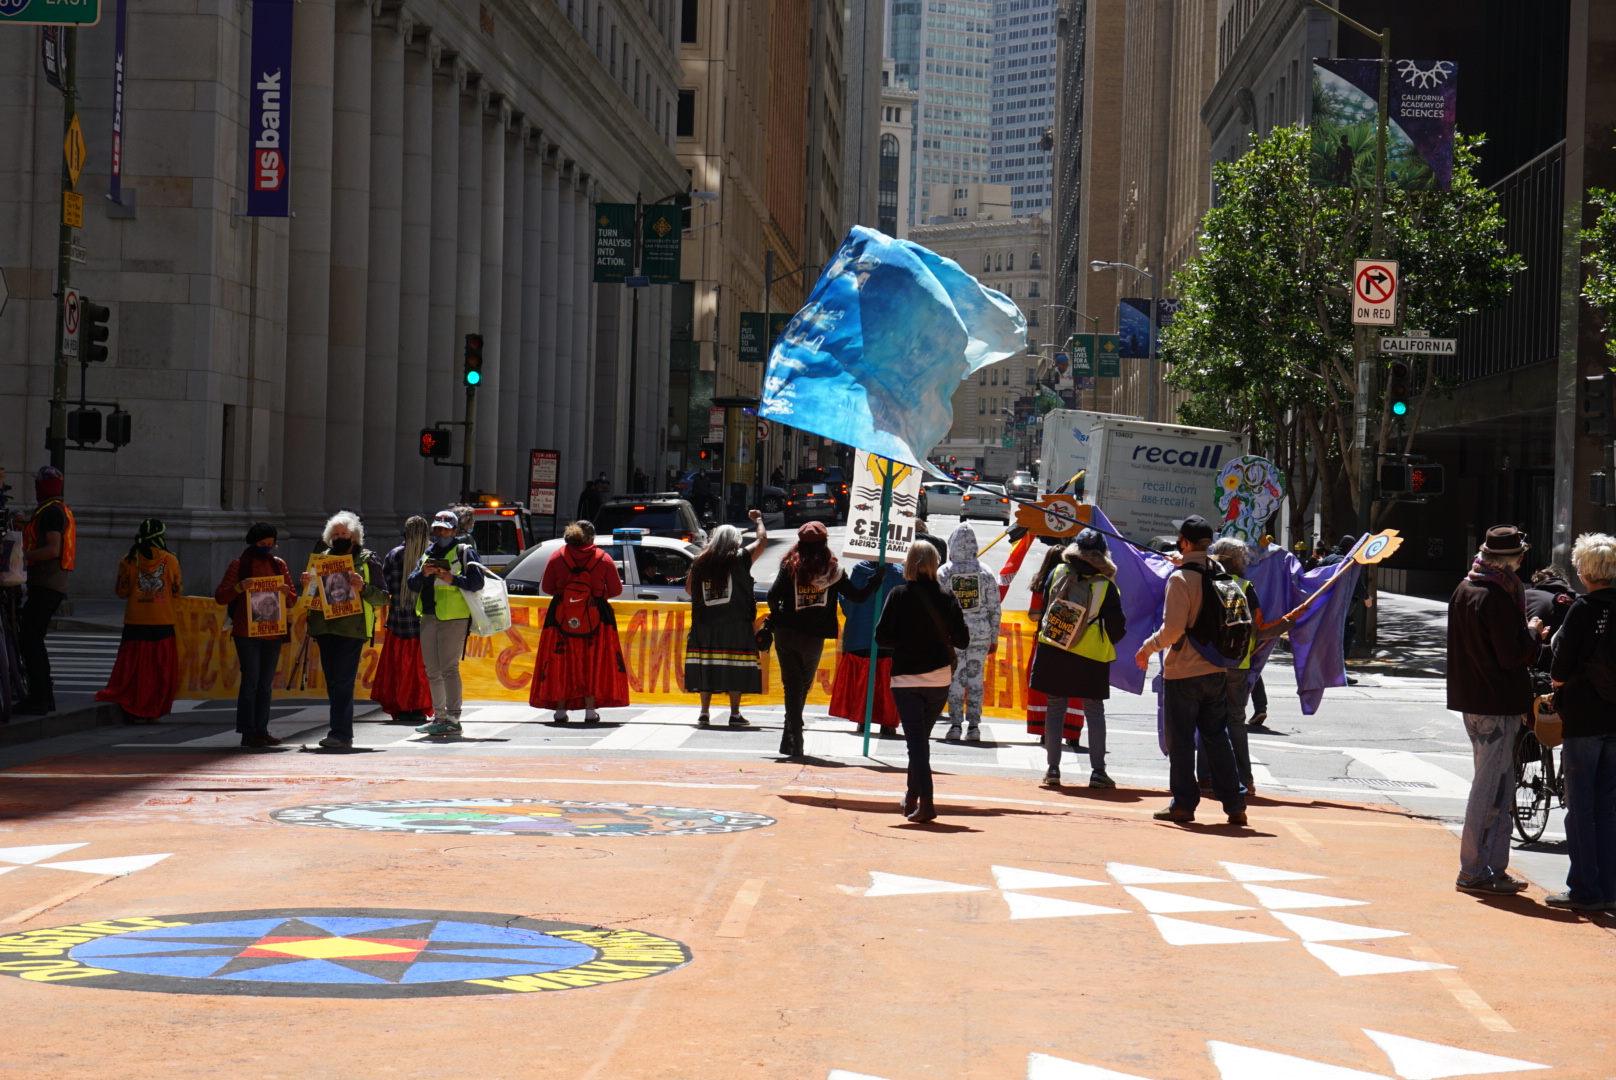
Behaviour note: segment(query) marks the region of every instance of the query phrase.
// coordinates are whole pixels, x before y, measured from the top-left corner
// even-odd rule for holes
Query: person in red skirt
[[[877,614],[877,603],[874,595],[860,601],[855,594],[841,593],[839,603],[844,617],[828,715],[852,720],[858,732],[862,732],[868,690],[867,683],[871,642]],[[899,719],[890,686],[891,649],[878,648],[873,715],[879,737],[901,738]],[[848,575],[852,588],[862,590],[875,575],[876,563],[865,561],[856,565]],[[886,567],[885,595],[889,595],[904,580],[902,562],[887,562]]]
[[[583,706],[586,724],[600,723],[599,709],[629,705],[627,674],[610,600],[622,594],[623,584],[612,558],[595,546],[594,524],[580,519],[565,527],[563,547],[552,555],[541,578],[541,589],[551,597],[536,658],[530,698],[533,708],[554,710],[554,723],[568,723],[568,709]]]
[[[123,713],[127,723],[152,724],[171,711],[178,687],[178,654],[176,649],[174,602],[183,590],[179,560],[166,548],[164,523],[151,517],[140,523],[134,544],[119,564],[115,595],[126,600],[123,632],[115,663],[106,687],[96,693],[95,700],[114,703]]]
[[[389,551],[382,560],[383,585],[390,597],[386,625],[386,638],[375,673],[370,698],[379,704],[396,722],[422,724],[434,707],[421,649],[421,618],[416,612],[416,591],[409,587],[407,577],[419,564],[430,541],[429,525],[425,518],[417,515],[409,518],[404,525],[404,542]]]

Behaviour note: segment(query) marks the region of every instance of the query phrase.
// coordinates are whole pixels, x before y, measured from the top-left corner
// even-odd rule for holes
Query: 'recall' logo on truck
[[[1139,445],[1133,449],[1132,460],[1141,460],[1141,454],[1145,462],[1187,466],[1202,469],[1217,469],[1225,448],[1223,445],[1209,444],[1198,449]]]

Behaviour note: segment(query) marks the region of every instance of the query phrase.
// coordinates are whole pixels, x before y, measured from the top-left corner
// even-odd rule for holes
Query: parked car
[[[922,502],[920,517],[924,518],[933,513],[948,515],[959,515],[961,511],[961,499],[965,490],[961,485],[942,481],[932,481],[921,484]]]
[[[838,519],[845,521],[849,504],[849,483],[843,469],[838,466],[805,468],[798,473],[795,484],[824,484],[835,494]]]
[[[962,495],[960,515],[962,520],[979,519],[999,520],[1008,524],[1012,515],[1012,502],[1002,484],[983,484],[971,487]]]
[[[641,529],[649,536],[674,539],[703,546],[707,543],[708,535],[691,503],[670,493],[647,496],[620,496],[609,499],[597,512],[593,520],[598,536],[603,537],[618,529]]]
[[[596,543],[616,564],[625,585],[623,598],[664,602],[690,602],[685,582],[694,559],[702,547],[678,539],[649,535],[633,538],[619,535],[609,538],[601,534]],[[540,585],[547,562],[565,543],[556,538],[530,548],[508,567],[504,575],[507,591],[516,596],[543,596]]]
[[[832,524],[837,521],[839,513],[836,491],[831,485],[823,483],[797,483],[790,486],[785,502],[784,519],[786,526],[792,526],[808,520],[817,520]]]

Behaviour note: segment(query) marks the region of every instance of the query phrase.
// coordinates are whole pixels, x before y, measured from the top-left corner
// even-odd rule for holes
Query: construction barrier
[[[683,688],[683,664],[691,608],[686,603],[613,602],[627,668],[633,704],[696,704],[695,695]],[[527,701],[548,598],[511,597],[513,627],[494,638],[469,638],[461,669],[466,701]],[[176,604],[176,632],[180,666],[180,699],[227,699],[237,696],[239,666],[225,609],[209,597],[181,597]],[[1033,649],[1032,624],[1015,612],[1002,623],[998,652],[988,658],[984,713],[995,717],[1025,719],[1027,672]],[[292,642],[283,648],[274,684],[276,697],[319,697],[325,692],[317,644],[309,643],[300,665],[307,636],[307,599],[300,599],[290,612]],[[382,617],[378,617],[374,642],[367,644],[361,659],[355,697],[367,698],[386,638]],[[827,642],[808,702],[824,706],[829,703],[838,649],[835,642]],[[746,701],[771,704],[784,702],[772,652],[762,654],[762,694],[747,696]],[[767,605],[758,605],[758,617],[767,613]]]

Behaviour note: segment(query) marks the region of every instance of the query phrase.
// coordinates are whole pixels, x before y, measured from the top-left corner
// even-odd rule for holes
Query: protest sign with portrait
[[[314,555],[311,560],[311,572],[318,581],[318,590],[326,619],[335,619],[360,613],[363,608],[359,592],[352,584],[350,577],[354,572],[353,558],[348,555]]]
[[[247,578],[241,583],[244,587],[243,600],[247,607],[246,619],[249,638],[271,639],[285,636],[288,631],[285,585],[284,578],[277,576]]]

